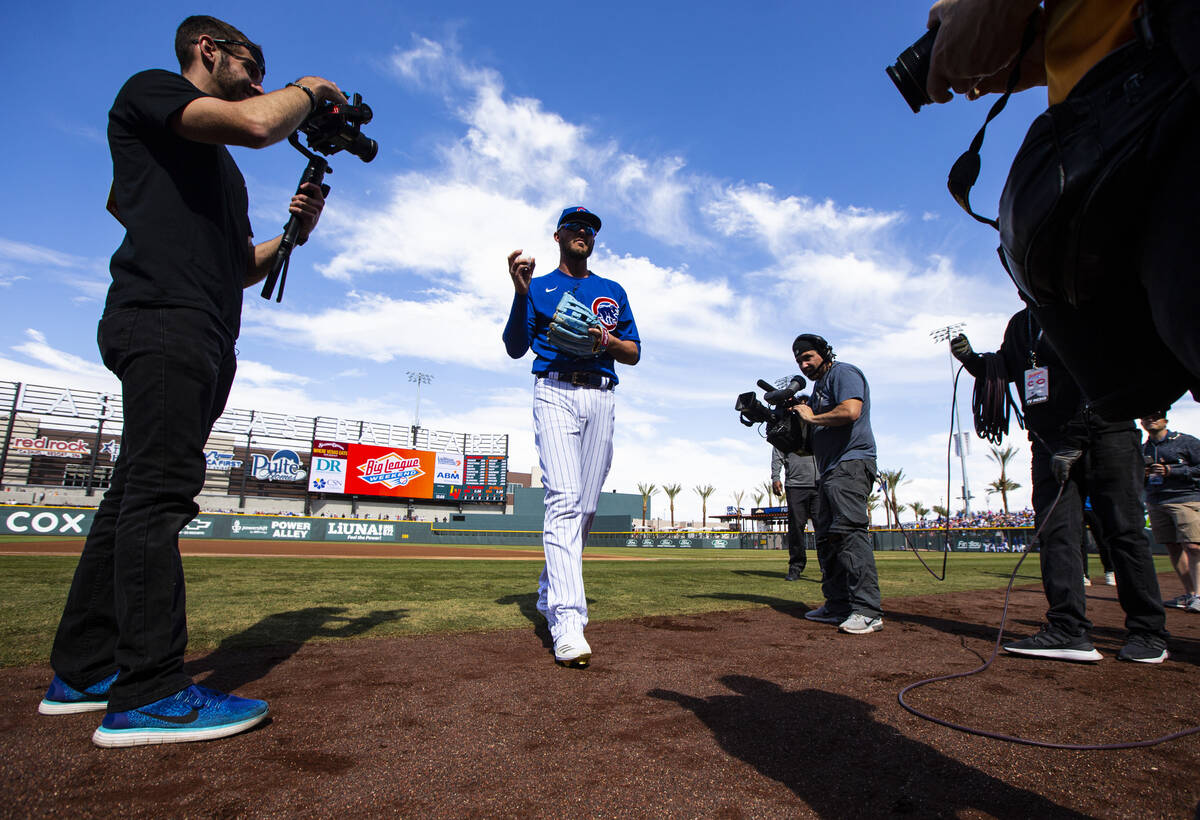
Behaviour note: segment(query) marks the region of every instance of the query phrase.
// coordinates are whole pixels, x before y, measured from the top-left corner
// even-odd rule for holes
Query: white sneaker
[[[878,617],[872,618],[859,613],[854,613],[839,625],[839,630],[851,634],[866,634],[882,630],[883,626],[882,618]]]
[[[1190,598],[1185,608],[1185,611],[1196,613],[1200,613],[1200,596],[1194,595],[1190,597]]]
[[[1109,586],[1116,586],[1115,572],[1109,571],[1104,573],[1105,579],[1105,584]]]
[[[576,668],[584,668],[589,664],[592,653],[591,648],[581,634],[576,636],[562,637],[555,641],[554,650],[556,664]]]
[[[1086,574],[1082,578],[1082,583],[1084,587],[1089,587],[1092,585],[1090,579]]]

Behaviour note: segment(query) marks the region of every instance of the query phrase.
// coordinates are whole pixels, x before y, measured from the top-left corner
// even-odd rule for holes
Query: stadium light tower
[[[962,494],[965,514],[970,515],[970,495],[966,464],[966,442],[962,432],[957,399],[955,395],[953,409],[953,431],[960,458],[962,477]],[[945,343],[965,327],[965,323],[958,322],[931,331],[930,335],[935,343]],[[955,375],[955,359],[950,352],[951,376],[953,385]]]
[[[420,388],[422,384],[431,384],[433,376],[426,373],[415,371],[407,371],[408,381],[416,383],[417,387],[416,400],[416,408],[413,427],[420,428],[419,416],[420,398]]]

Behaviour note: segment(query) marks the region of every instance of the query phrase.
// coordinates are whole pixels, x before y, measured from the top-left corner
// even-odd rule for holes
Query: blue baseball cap
[[[579,222],[593,227],[595,231],[599,231],[601,227],[601,221],[599,217],[582,206],[572,206],[564,209],[557,223],[556,227],[569,222]]]

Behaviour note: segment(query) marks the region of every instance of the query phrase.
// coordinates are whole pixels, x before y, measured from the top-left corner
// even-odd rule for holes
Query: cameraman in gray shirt
[[[797,581],[805,570],[807,561],[804,534],[808,521],[815,518],[817,496],[815,459],[811,454],[784,453],[777,448],[773,448],[771,465],[772,489],[776,496],[785,496],[788,509],[788,538],[789,560],[788,570],[785,580]],[[783,467],[783,482],[779,479]]]

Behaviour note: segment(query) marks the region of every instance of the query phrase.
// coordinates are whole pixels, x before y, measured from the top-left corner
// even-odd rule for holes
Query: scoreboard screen
[[[462,497],[463,501],[504,502],[506,498],[507,478],[507,459],[502,456],[477,456],[467,455],[465,459],[463,478]]]

